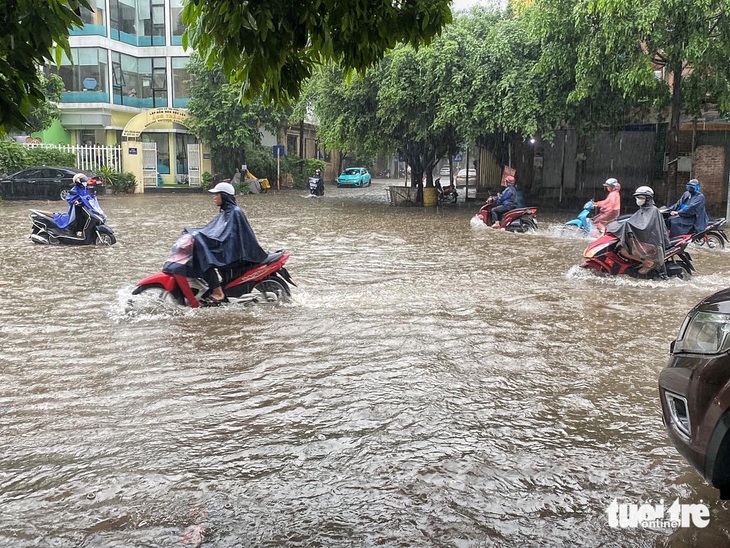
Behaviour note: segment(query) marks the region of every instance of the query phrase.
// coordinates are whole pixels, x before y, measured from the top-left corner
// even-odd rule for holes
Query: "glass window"
[[[173,106],[182,108],[187,107],[189,100],[190,75],[187,69],[188,58],[171,58],[172,69],[173,91]]]
[[[116,39],[129,44],[138,45],[137,32],[137,13],[135,0],[110,0],[109,6],[110,16],[111,38]]]
[[[97,35],[106,36],[105,11],[105,0],[90,0],[91,10],[84,8],[80,8],[80,17],[84,24],[83,28],[74,27],[69,32],[70,35]]]
[[[126,43],[139,46],[165,45],[165,34],[166,28],[164,14],[165,0],[110,0],[111,37]]]
[[[170,13],[171,39],[172,45],[182,45],[182,35],[186,29],[181,20],[182,8],[183,0],[170,0]]]
[[[64,83],[64,89],[62,97],[62,102],[76,103],[81,102],[109,102],[109,91],[107,79],[107,50],[99,48],[71,48],[73,63],[64,55],[60,68],[53,65],[47,65],[44,70],[49,73],[56,73],[61,77]]]
[[[137,91],[137,96],[142,98],[140,106],[147,107],[163,107],[168,106],[167,89],[166,58],[140,58],[138,62],[140,85]]]

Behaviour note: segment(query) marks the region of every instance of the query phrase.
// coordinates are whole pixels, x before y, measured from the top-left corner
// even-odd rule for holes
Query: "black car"
[[[78,173],[84,173],[89,179],[87,184],[90,191],[96,193],[103,191],[104,187],[102,180],[97,176],[90,175],[86,172],[75,168],[48,166],[35,166],[1,178],[0,183],[0,197],[9,200],[44,199],[45,200],[59,200],[64,198],[67,192],[73,185],[73,177]]]
[[[721,499],[730,499],[730,287],[705,298],[688,313],[670,349],[671,355],[668,365],[659,375],[659,391],[664,423],[670,439],[678,451],[693,465],[706,481],[719,490]]]

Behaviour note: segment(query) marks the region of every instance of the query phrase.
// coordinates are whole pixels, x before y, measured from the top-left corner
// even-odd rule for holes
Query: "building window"
[[[173,106],[182,108],[187,107],[189,100],[190,75],[187,69],[188,58],[171,58],[172,69],[173,89]]]
[[[105,0],[92,0],[89,2],[93,9],[89,10],[85,8],[80,8],[80,17],[84,24],[82,28],[76,27],[70,29],[69,34],[73,36],[80,35],[95,35],[106,36],[105,9]]]
[[[164,107],[168,106],[166,67],[166,58],[140,58],[138,62],[140,85],[138,93],[142,100],[140,106],[147,107]]]
[[[126,43],[139,46],[165,45],[165,28],[164,7],[165,0],[110,0],[111,37]]]
[[[142,107],[141,97],[137,91],[141,89],[141,85],[138,68],[138,59],[134,57],[116,52],[112,52],[112,85],[114,104],[118,104],[137,107]]]
[[[172,45],[182,45],[182,36],[186,28],[183,24],[181,18],[183,0],[170,0],[170,13],[171,37]]]
[[[71,48],[73,63],[64,55],[60,68],[54,65],[46,66],[44,70],[49,73],[56,73],[61,77],[64,83],[64,90],[62,96],[63,103],[109,102],[109,91],[107,79],[107,50],[99,48]]]

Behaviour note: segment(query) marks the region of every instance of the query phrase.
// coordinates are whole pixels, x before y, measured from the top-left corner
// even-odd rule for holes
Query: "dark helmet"
[[[515,184],[515,182],[516,182],[514,177],[510,175],[505,176],[505,180],[506,184]]]

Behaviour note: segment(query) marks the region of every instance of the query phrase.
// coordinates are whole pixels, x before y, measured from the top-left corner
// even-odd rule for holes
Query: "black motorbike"
[[[317,196],[324,196],[324,181],[322,177],[316,177],[312,176],[314,177],[309,177],[308,184],[310,192],[310,195]]]
[[[449,203],[457,203],[458,193],[455,185],[452,181],[447,187],[443,187],[440,182],[440,177],[434,181],[434,186],[436,187],[438,194],[438,204]]]
[[[116,238],[112,229],[106,225],[106,217],[96,197],[84,189],[80,190],[75,187],[67,195],[66,200],[69,204],[69,210],[67,214],[53,213],[31,209],[30,217],[32,225],[31,241],[38,244],[83,245],[99,244],[104,245],[112,245],[116,243]]]

